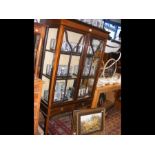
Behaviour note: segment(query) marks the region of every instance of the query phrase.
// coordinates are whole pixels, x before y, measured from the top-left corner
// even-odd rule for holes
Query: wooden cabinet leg
[[[115,106],[117,109],[121,109],[121,100],[120,102],[119,98],[121,94],[121,91],[116,91],[115,94]]]
[[[48,133],[49,121],[49,117],[47,117],[45,118],[44,129],[44,134],[47,135]]]
[[[95,91],[95,94],[94,94],[92,103],[91,108],[96,108],[97,106],[98,101],[99,99],[100,93],[97,91]]]

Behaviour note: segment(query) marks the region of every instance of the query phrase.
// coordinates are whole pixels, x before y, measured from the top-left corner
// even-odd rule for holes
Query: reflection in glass
[[[39,44],[40,36],[40,34],[38,34],[34,33],[34,67],[35,69],[36,62],[37,52]]]
[[[50,76],[51,76],[51,73],[53,65],[53,60],[54,54],[50,52],[46,51],[44,61],[43,70],[43,74]]]
[[[102,40],[92,39],[92,44],[91,42],[94,52],[101,51],[103,46],[103,41]]]
[[[67,83],[66,89],[65,98],[66,100],[70,100],[74,98],[73,97],[75,89],[76,84],[76,80],[70,79],[72,80],[68,80]]]
[[[65,30],[64,34],[63,39],[61,50],[61,51],[70,52],[81,53],[83,49],[83,47],[84,35],[79,33],[74,32],[66,30]]]
[[[57,76],[67,76],[68,70],[68,65],[70,56],[69,55],[61,54],[60,56],[58,69],[57,72]]]
[[[42,88],[42,99],[43,99],[48,102],[48,98],[49,86],[50,80],[44,76],[42,76],[43,85]]]
[[[83,76],[88,76],[89,74],[90,69],[92,61],[92,57],[88,58],[88,56],[85,61],[85,63],[83,71]]]
[[[51,39],[50,48],[54,50],[55,50],[56,44],[56,39]]]
[[[80,87],[79,89],[78,96],[80,97],[84,97],[82,96],[88,95],[88,86],[87,88],[88,79],[81,79]]]
[[[103,41],[101,40],[95,39],[91,39],[89,43],[88,49],[87,50],[87,54],[92,55],[96,54],[97,53],[102,51],[103,49]]]
[[[91,95],[93,87],[94,81],[94,79],[92,78],[88,79],[81,79],[80,88],[79,87],[78,97],[89,96]]]
[[[55,49],[56,43],[57,34],[58,28],[49,28],[47,40],[46,48],[47,50],[54,49]]]
[[[70,46],[69,46],[68,42],[64,41],[63,41],[61,49],[61,51],[70,52],[71,50]]]
[[[90,76],[95,76],[98,65],[99,61],[99,58],[94,58],[92,64],[90,72]]]
[[[51,76],[52,66],[51,64],[47,64],[46,71],[46,75]]]
[[[70,68],[69,72],[70,76],[74,76],[72,75],[77,76],[79,67],[80,57],[81,56],[72,56],[71,63],[70,64]]]
[[[59,65],[58,67],[57,76],[67,76],[68,66],[66,65]]]
[[[88,93],[91,95],[94,83],[94,79],[92,78],[91,77],[88,81],[88,86],[87,84],[88,88]]]
[[[54,101],[59,101],[63,100],[64,96],[65,86],[65,80],[57,80],[56,83],[55,88]]]
[[[34,49],[37,49],[39,44],[40,36],[40,34],[34,33]]]

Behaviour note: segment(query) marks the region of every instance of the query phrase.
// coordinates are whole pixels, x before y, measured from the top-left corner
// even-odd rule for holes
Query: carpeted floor
[[[72,134],[71,127],[71,117],[72,117],[71,113],[66,113],[52,118],[49,123],[49,134],[54,135],[70,135]],[[105,134],[108,135],[120,135],[121,133],[121,114],[120,110],[116,109],[113,106],[108,112],[106,116],[105,123]],[[40,123],[41,127],[43,127],[43,122]],[[102,135],[104,133],[97,133],[98,135]]]

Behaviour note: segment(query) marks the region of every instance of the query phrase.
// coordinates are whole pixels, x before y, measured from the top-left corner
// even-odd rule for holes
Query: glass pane
[[[88,94],[90,94],[91,95],[94,83],[94,79],[92,78],[91,77],[88,81],[88,86],[87,84],[88,90]]]
[[[56,43],[57,34],[58,28],[49,28],[47,41],[46,48],[47,50],[54,49],[55,49]]]
[[[87,54],[92,55],[93,55],[97,53],[102,51],[103,49],[103,41],[101,40],[96,39],[92,39],[91,38],[90,43],[88,47]]]
[[[72,80],[74,79],[70,80],[67,80],[67,84],[66,89],[65,96],[64,100],[72,100],[73,98],[76,85],[76,80]]]
[[[81,79],[80,88],[79,87],[78,97],[90,96],[91,94],[94,82],[94,79],[92,78],[88,79]]]
[[[83,72],[83,76],[88,76],[89,74],[90,69],[91,67],[92,61],[92,57],[87,57],[85,61]]]
[[[43,69],[43,74],[46,75],[51,76],[51,73],[53,64],[53,60],[54,54],[50,52],[46,51],[45,54],[44,62]]]
[[[69,75],[72,76],[77,76],[79,67],[80,57],[81,56],[72,56],[70,66]]]
[[[88,79],[81,79],[80,88],[79,87],[78,97],[82,97],[86,95],[88,95],[88,86],[87,88]]]
[[[42,88],[42,99],[46,101],[47,103],[48,101],[49,87],[50,80],[44,76],[42,76],[43,85]]]
[[[92,64],[90,72],[89,76],[90,75],[91,76],[95,76],[98,65],[99,61],[99,58],[94,58]]]
[[[37,49],[39,44],[40,36],[40,34],[34,33],[34,49]]]
[[[57,76],[67,76],[68,72],[68,66],[70,55],[61,54],[60,56],[58,69],[57,74]]]
[[[110,59],[112,60],[108,62],[110,63],[107,63],[107,66],[106,64],[103,76],[107,78],[110,77],[112,77],[116,71],[117,67],[117,64],[116,64],[114,59]]]
[[[71,51],[75,53],[81,53],[83,49],[84,35],[79,33],[74,32],[66,30],[65,30],[63,38],[63,42],[62,44],[61,51],[66,52],[71,52]]]
[[[40,35],[41,34],[38,34],[34,33],[34,66],[36,64],[37,50],[39,45]],[[35,66],[34,67],[35,69]]]
[[[65,91],[64,93],[65,89],[65,80],[57,80],[56,83],[55,88],[54,101],[57,102],[55,101],[60,101],[64,99],[64,95]]]

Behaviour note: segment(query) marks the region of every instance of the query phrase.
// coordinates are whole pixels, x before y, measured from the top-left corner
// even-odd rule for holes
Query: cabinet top
[[[49,26],[55,25],[56,26],[62,25],[70,28],[76,29],[89,33],[103,37],[106,39],[108,39],[109,35],[109,31],[108,33],[106,30],[98,28],[94,26],[84,23],[74,19],[42,19],[39,21],[43,24],[45,24]]]

